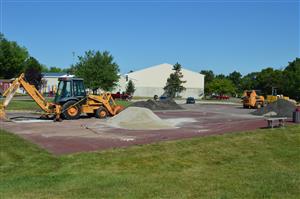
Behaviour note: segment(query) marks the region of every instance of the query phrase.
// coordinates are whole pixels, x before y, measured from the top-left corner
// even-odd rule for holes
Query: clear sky
[[[244,74],[262,69],[269,66],[279,68],[286,66],[288,62],[300,56],[299,28],[300,28],[299,16],[300,5],[299,0],[283,0],[279,1],[271,0],[238,1],[178,0],[110,1],[95,0],[91,1],[61,1],[55,0],[51,1],[1,0],[1,32],[10,40],[16,41],[27,48],[31,55],[47,66],[69,67],[76,60],[76,56],[83,55],[84,51],[91,49],[96,50],[106,50],[110,51],[119,65],[122,73],[162,63],[174,63],[178,62],[188,69],[196,71],[205,70],[212,70],[216,73],[229,73],[236,69]],[[75,59],[71,53],[75,51]]]

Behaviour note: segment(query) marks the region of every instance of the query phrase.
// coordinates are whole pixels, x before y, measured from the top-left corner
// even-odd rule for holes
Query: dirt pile
[[[182,107],[178,105],[175,101],[170,99],[169,100],[159,101],[155,101],[150,99],[146,101],[141,101],[135,102],[130,106],[135,107],[140,107],[147,108],[151,110],[176,110],[183,109]]]
[[[268,115],[268,113],[273,112],[277,114],[278,115],[273,114],[269,117],[292,117],[294,110],[295,112],[296,106],[293,102],[287,100],[281,99],[280,99],[276,101],[272,103],[271,103],[266,106],[256,110],[251,114],[258,115]]]
[[[115,116],[111,118],[107,121],[107,124],[114,127],[119,128],[134,130],[151,130],[166,129],[175,128],[175,126],[168,122],[163,120],[156,115],[150,110],[146,108],[134,107],[129,107],[123,111]]]

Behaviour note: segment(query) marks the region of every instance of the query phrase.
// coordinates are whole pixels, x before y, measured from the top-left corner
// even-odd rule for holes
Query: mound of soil
[[[135,107],[142,107],[147,108],[151,110],[176,110],[183,109],[182,107],[178,105],[175,101],[170,99],[169,100],[159,101],[155,101],[150,99],[146,101],[141,101],[135,102],[130,106]]]
[[[128,108],[124,110],[115,116],[111,118],[107,121],[107,124],[114,127],[133,130],[152,130],[165,129],[176,128],[172,124],[168,122],[163,120],[156,115],[150,110],[146,108],[134,107],[128,107]]]
[[[275,112],[277,114],[276,117],[290,117],[290,119],[293,115],[294,110],[295,112],[296,107],[295,103],[292,102],[287,100],[281,99],[280,99],[276,101],[272,103],[271,103],[266,106],[256,110],[251,114],[258,115],[264,115],[271,112]]]

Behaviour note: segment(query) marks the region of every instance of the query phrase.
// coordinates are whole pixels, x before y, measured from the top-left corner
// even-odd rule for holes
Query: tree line
[[[270,67],[263,69],[259,72],[253,72],[243,76],[239,71],[235,71],[226,76],[222,74],[216,76],[213,71],[209,70],[202,70],[200,73],[205,75],[205,93],[209,95],[213,93],[234,95],[241,96],[244,90],[260,90],[263,95],[268,95],[272,94],[272,88],[276,88],[278,94],[282,94],[296,100],[300,101],[300,58],[296,58],[296,59],[290,62],[282,70],[274,69]]]
[[[31,56],[25,47],[19,46],[16,42],[7,40],[0,32],[0,79],[8,79],[16,77],[30,67],[42,72],[63,72],[72,74],[84,78],[85,84],[88,88],[95,90],[99,88],[103,90],[110,91],[115,87],[119,79],[119,65],[114,61],[114,57],[107,51],[102,52],[89,50],[85,52],[83,56],[78,56],[78,62],[65,69],[58,67],[48,67],[42,64],[35,58]],[[300,58],[297,58],[290,62],[281,70],[269,67],[258,72],[253,72],[243,76],[240,72],[235,71],[226,76],[222,74],[215,74],[210,70],[202,70],[200,73],[205,75],[205,92],[208,96],[213,93],[222,94],[228,94],[234,96],[240,96],[244,90],[260,90],[265,95],[271,94],[273,87],[277,89],[278,93],[300,101]],[[183,90],[181,78],[181,64],[174,64],[174,74],[171,74],[166,83],[165,90],[169,95],[174,96]],[[132,89],[128,89],[134,92],[134,84]]]
[[[86,87],[94,91],[100,88],[106,91],[111,91],[116,85],[119,79],[119,66],[114,60],[113,56],[107,51],[102,52],[98,51],[88,51],[82,56],[78,56],[78,62],[68,68],[64,69],[57,67],[48,67],[42,64],[35,58],[31,56],[25,47],[19,46],[16,42],[7,40],[4,35],[0,33],[0,79],[9,79],[14,78],[24,72],[28,69],[34,69],[39,72],[62,72],[76,75],[83,78],[85,83]]]

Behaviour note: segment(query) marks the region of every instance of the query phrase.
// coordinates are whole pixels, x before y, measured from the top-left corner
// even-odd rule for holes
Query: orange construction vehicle
[[[48,102],[36,88],[35,86],[28,83],[25,78],[24,74],[22,74],[17,78],[15,79],[10,87],[4,92],[3,97],[5,97],[2,104],[0,104],[0,119],[7,119],[5,112],[6,107],[8,106],[14,95],[19,87],[23,87],[23,88],[28,94],[38,105],[45,113],[44,116],[49,117],[54,117],[56,121],[60,121],[62,119],[78,119],[82,113],[99,118],[104,118],[108,116],[113,116],[117,114],[124,109],[123,107],[116,105],[116,104],[110,93],[105,93],[101,95],[87,95],[86,92],[83,81],[83,79],[79,78],[67,77],[59,78],[58,90],[57,90],[54,102]]]
[[[265,99],[264,97],[257,94],[258,92],[259,91],[251,90],[248,90],[244,91],[242,98],[243,107],[246,108],[259,108],[263,107],[265,103]]]

